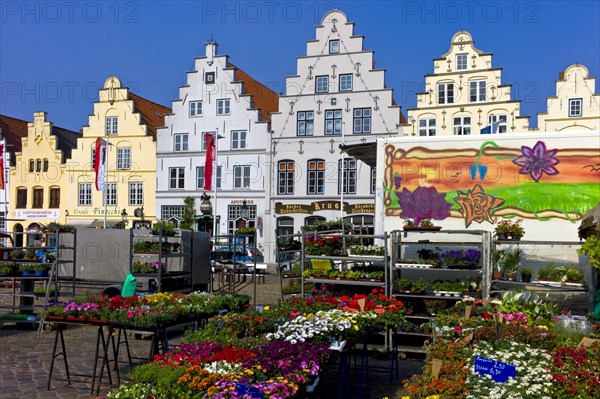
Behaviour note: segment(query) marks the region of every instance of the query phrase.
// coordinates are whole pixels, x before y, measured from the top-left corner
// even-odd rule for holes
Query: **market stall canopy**
[[[600,234],[600,201],[595,207],[591,209],[584,215],[578,228],[578,234],[580,239],[584,239],[592,235]]]
[[[364,143],[344,145],[344,144],[339,145],[340,150],[344,152],[350,156],[363,162],[371,167],[376,167],[377,161],[377,145],[376,141],[371,143]]]

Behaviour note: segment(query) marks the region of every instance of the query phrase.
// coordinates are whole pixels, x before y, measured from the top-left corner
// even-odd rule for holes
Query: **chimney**
[[[213,38],[211,34],[211,38],[206,44],[206,56],[208,65],[212,65],[214,58],[217,54],[218,43],[213,39]]]

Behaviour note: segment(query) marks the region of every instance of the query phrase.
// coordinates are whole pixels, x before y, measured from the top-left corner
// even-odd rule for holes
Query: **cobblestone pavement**
[[[56,330],[39,333],[27,325],[6,324],[0,330],[0,399],[20,398],[24,399],[39,398],[93,398],[97,396],[90,393],[91,377],[77,378],[83,381],[67,384],[65,368],[61,357],[57,358],[54,369],[51,389],[47,391],[47,381]],[[403,393],[401,380],[416,373],[420,373],[423,363],[422,359],[399,360],[399,378],[393,378],[390,384],[390,370],[377,371],[376,367],[388,367],[392,364],[389,354],[371,350],[369,358],[369,374],[362,379],[368,382],[369,396],[365,390],[362,396],[377,399],[387,396],[391,399],[400,398]],[[73,326],[64,331],[64,335],[71,373],[92,374],[97,328],[87,326]],[[278,274],[271,273],[266,275],[265,282],[256,285],[256,305],[277,304],[281,298]],[[337,397],[339,363],[334,363],[326,371],[311,398],[328,399]],[[148,339],[136,339],[133,335],[129,337],[130,348],[134,357],[147,357],[152,342]],[[349,398],[358,398],[360,375],[358,367],[350,371],[348,385],[344,385],[349,391]],[[245,282],[240,282],[236,291],[253,295],[255,289],[249,276]],[[129,365],[124,361],[119,367],[122,382],[129,377]],[[100,397],[110,389],[105,374],[100,391]],[[170,338],[172,344],[178,344],[178,336]],[[120,360],[125,360],[123,349],[120,353]],[[360,365],[360,357],[356,360]]]

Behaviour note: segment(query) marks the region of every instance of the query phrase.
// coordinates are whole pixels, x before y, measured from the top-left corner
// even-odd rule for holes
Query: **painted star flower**
[[[405,218],[410,218],[414,219],[414,223],[418,225],[421,220],[429,219],[432,220],[442,220],[449,216],[451,204],[445,200],[445,194],[437,192],[437,189],[433,187],[418,187],[412,192],[405,188],[401,191],[395,191],[402,209],[400,217]]]
[[[555,175],[559,173],[557,169],[553,166],[559,163],[559,160],[555,158],[558,149],[546,150],[545,142],[538,141],[533,148],[533,149],[526,146],[521,146],[522,154],[512,162],[521,167],[518,173],[531,175],[532,179],[538,183],[543,173],[550,175]]]
[[[481,185],[478,184],[474,186],[472,190],[467,190],[466,193],[458,191],[458,197],[453,200],[460,205],[462,214],[465,219],[465,227],[468,227],[474,221],[480,223],[486,220],[493,224],[490,214],[490,211],[494,208],[498,207],[504,203],[503,199],[496,198],[490,195],[485,193]]]

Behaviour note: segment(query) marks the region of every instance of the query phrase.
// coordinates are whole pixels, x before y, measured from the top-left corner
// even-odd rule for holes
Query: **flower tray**
[[[406,263],[395,263],[394,266],[398,268],[415,268],[422,269],[435,268],[435,266],[431,264],[426,264]]]
[[[461,295],[462,294],[457,292],[441,291],[434,291],[435,296],[439,296],[456,297],[460,297]]]
[[[576,287],[583,287],[583,284],[581,283],[565,282],[565,286]]]
[[[384,256],[385,255],[366,255],[352,254],[348,254],[348,257],[363,258],[374,259],[378,259],[382,260]]]
[[[286,278],[298,278],[302,276],[299,274],[284,274],[283,277]]]
[[[540,284],[549,286],[554,287],[560,287],[562,286],[562,282],[558,281],[540,280],[537,282]]]
[[[404,225],[403,230],[408,231],[438,231],[442,229],[442,227],[440,226],[431,226],[427,227],[417,226],[405,226]]]

